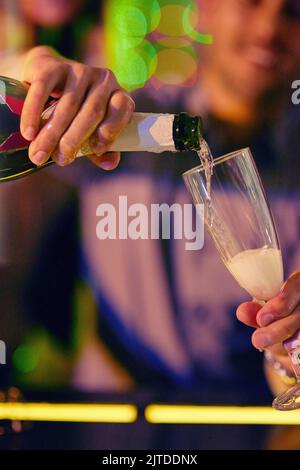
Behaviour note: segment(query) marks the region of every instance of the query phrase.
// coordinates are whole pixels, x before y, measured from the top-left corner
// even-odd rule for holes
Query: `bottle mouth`
[[[191,117],[187,113],[183,112],[175,115],[173,125],[173,135],[176,151],[199,151],[200,147],[200,139],[203,135],[203,125],[201,117],[197,116]]]
[[[212,161],[213,167],[230,160],[234,158],[240,157],[244,157],[246,156],[252,159],[253,159],[251,152],[249,147],[248,147],[230,153],[216,158]],[[187,177],[205,170],[204,165],[202,164],[188,170],[182,174],[182,177]]]

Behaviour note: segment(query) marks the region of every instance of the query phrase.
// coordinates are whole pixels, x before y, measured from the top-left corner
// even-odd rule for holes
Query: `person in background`
[[[234,318],[236,306],[245,296],[223,266],[210,242],[206,239],[205,248],[198,252],[186,252],[183,240],[97,240],[95,233],[97,205],[104,200],[117,206],[119,194],[128,196],[128,204],[142,202],[147,205],[153,203],[189,201],[180,178],[181,173],[196,163],[194,156],[172,156],[172,160],[152,155],[126,155],[117,171],[103,177],[100,173],[88,172],[80,194],[79,227],[76,207],[64,213],[48,234],[27,295],[28,309],[35,321],[43,323],[63,344],[70,343],[70,321],[74,292],[93,329],[98,329],[98,335],[88,339],[84,356],[80,357],[73,371],[73,383],[76,387],[122,390],[138,385],[194,388],[222,391],[216,399],[224,401],[224,389],[229,398],[230,391],[239,390],[241,397],[255,397],[256,401],[264,400],[268,394],[262,370],[263,356],[250,347],[249,330]],[[290,98],[290,84],[299,71],[300,18],[298,1],[293,0],[215,0],[200,2],[205,24],[215,40],[200,61],[198,85],[172,105],[174,109],[185,109],[204,115],[207,139],[216,155],[250,144],[267,188],[272,189],[271,202],[279,229],[287,273],[299,266],[298,227],[297,169],[299,165],[295,135],[291,123],[297,128],[298,113],[296,109],[289,110]],[[262,344],[261,328],[254,332],[253,343],[258,348],[273,347],[273,352],[282,355],[281,342],[298,327],[296,274],[286,285],[284,298],[285,308],[278,308],[278,299],[271,300],[277,315],[284,312],[285,318],[265,328],[270,345]],[[239,316],[247,325],[262,326],[257,305],[248,304],[240,307]],[[155,109],[155,103],[151,102],[149,111]],[[286,195],[285,188],[296,192]],[[167,111],[173,111],[169,102]]]
[[[279,0],[273,1],[229,0],[224,2],[210,2],[210,8],[215,9],[215,15],[211,17],[210,25],[214,30],[219,24],[220,30],[215,36],[214,53],[206,51],[208,55],[200,83],[206,92],[206,98],[209,103],[210,114],[219,121],[219,126],[213,127],[223,134],[224,150],[234,149],[250,143],[268,190],[273,192],[271,199],[274,205],[275,219],[278,225],[286,273],[291,273],[299,267],[299,253],[298,248],[299,232],[296,226],[293,231],[292,226],[299,215],[299,183],[297,175],[300,168],[297,132],[300,116],[299,109],[291,104],[291,84],[299,76],[300,63],[297,57],[300,51],[299,35],[300,13],[300,2]],[[275,395],[287,387],[282,383],[270,364],[275,362],[275,357],[288,372],[292,373],[290,361],[281,343],[299,329],[299,272],[295,272],[288,280],[279,294],[262,308],[256,304],[250,303],[242,304],[238,310],[238,318],[250,326],[257,328],[252,337],[253,345],[259,349],[266,349],[273,354],[273,361],[266,362],[266,372]],[[213,133],[210,141],[218,142]],[[233,9],[229,15],[230,5]]]
[[[119,194],[128,196],[128,204],[142,202],[148,207],[153,203],[185,203],[189,201],[180,177],[181,173],[196,163],[194,156],[173,155],[171,159],[150,155],[126,155],[115,172],[104,175],[100,172],[80,170],[87,177],[81,181],[79,223],[76,218],[77,208],[62,215],[61,220],[57,219],[37,265],[27,295],[27,301],[32,317],[46,325],[50,331],[58,333],[62,344],[69,340],[70,316],[70,293],[76,288],[76,277],[83,281],[79,289],[79,300],[99,332],[85,357],[81,357],[73,369],[72,380],[75,387],[120,390],[139,385],[196,388],[200,390],[226,391],[227,397],[222,393],[210,395],[213,400],[226,401],[232,392],[238,390],[242,398],[264,400],[268,393],[262,370],[263,357],[250,346],[248,327],[237,322],[233,313],[246,296],[227,272],[210,241],[206,240],[204,249],[197,252],[185,251],[183,240],[98,240],[95,234],[97,205],[103,201],[117,207]],[[170,112],[180,108],[203,115],[206,126],[206,136],[215,156],[245,146],[251,146],[267,189],[272,189],[271,202],[278,228],[287,272],[294,270],[300,263],[297,217],[299,213],[297,142],[290,123],[297,127],[299,123],[298,109],[290,109],[290,85],[299,72],[300,24],[299,3],[295,0],[204,0],[200,3],[206,28],[213,36],[214,42],[199,61],[199,83],[191,92],[181,97]],[[285,284],[284,294],[270,301],[263,309],[251,303],[240,307],[239,318],[257,328],[252,338],[255,348],[272,348],[273,354],[284,361],[282,342],[300,326],[297,299],[298,273]],[[39,151],[49,152],[48,141],[38,134],[31,144],[31,159]],[[271,305],[274,309],[272,318],[285,317],[264,327],[262,315]],[[114,169],[119,161],[113,156],[106,168]],[[31,123],[36,127],[36,115],[25,119],[27,126]],[[59,144],[65,159],[72,160],[71,155]],[[63,255],[74,261],[66,266],[62,263]],[[269,371],[269,380],[276,380],[273,371]],[[268,346],[264,342],[263,334],[268,335]],[[153,100],[149,106],[154,110]]]

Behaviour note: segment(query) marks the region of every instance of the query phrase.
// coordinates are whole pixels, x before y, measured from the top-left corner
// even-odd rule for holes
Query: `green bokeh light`
[[[144,36],[156,29],[157,26],[160,20],[160,3],[156,0],[111,0],[108,7],[107,14],[110,21],[109,24],[119,32],[129,36]]]
[[[28,345],[24,344],[18,347],[14,352],[12,358],[13,364],[16,369],[20,372],[25,373],[29,373],[37,367],[38,363],[38,357],[35,349]]]
[[[129,91],[142,87],[149,79],[155,71],[157,63],[157,55],[154,46],[148,41],[144,40],[140,45],[141,46],[132,49],[128,49],[124,55],[121,50],[117,55],[117,67],[115,67],[117,79],[122,86],[126,87]]]
[[[147,21],[143,12],[137,8],[127,5],[123,9],[118,11],[114,19],[115,26],[119,32],[125,35],[131,35],[134,31],[134,36],[145,36],[147,33]]]
[[[134,51],[130,51],[127,57],[125,57],[120,61],[119,66],[117,72],[117,78],[120,84],[130,90],[143,86],[146,81],[148,80],[147,65],[142,57]]]
[[[185,34],[192,38],[194,40],[193,41],[204,44],[210,45],[213,43],[213,39],[212,35],[208,34],[199,33],[197,30],[195,30],[190,21],[190,15],[194,5],[190,4],[185,9],[183,15],[182,21],[183,27]]]
[[[137,37],[129,36],[123,36],[119,38],[119,42],[117,48],[118,50],[122,50],[122,49],[128,53],[127,50],[128,49],[136,48],[137,47],[144,41],[144,37],[142,36],[135,36]]]
[[[160,3],[156,0],[109,0],[106,11],[106,25],[107,23],[106,38],[107,55],[109,62],[109,66],[114,72],[120,84],[129,91],[143,86],[155,71],[157,60],[155,47],[145,38],[148,34],[155,30],[160,20]]]
[[[108,59],[108,65],[114,72],[121,86],[130,91],[144,86],[157,70],[158,54],[161,50],[160,39],[168,39],[173,38],[173,43],[165,46],[171,49],[182,49],[183,45],[177,38],[185,39],[189,44],[193,41],[211,45],[212,39],[211,35],[198,33],[196,24],[199,11],[193,0],[109,0],[106,5],[105,16],[106,32],[106,55]],[[182,68],[176,59],[169,64],[171,77],[173,68],[176,75],[176,68]],[[186,60],[186,65],[191,66],[194,71],[194,62]],[[188,59],[180,51],[179,56]],[[187,53],[192,55],[189,49]],[[167,12],[175,13],[171,15]],[[151,43],[148,39],[155,42]]]

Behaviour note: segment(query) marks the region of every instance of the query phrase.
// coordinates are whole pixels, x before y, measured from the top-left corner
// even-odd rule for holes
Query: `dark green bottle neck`
[[[175,115],[173,125],[173,136],[175,147],[177,151],[186,151],[191,150],[198,151],[200,148],[200,141],[203,136],[203,126],[202,121],[200,117],[192,117],[183,112],[179,114]]]

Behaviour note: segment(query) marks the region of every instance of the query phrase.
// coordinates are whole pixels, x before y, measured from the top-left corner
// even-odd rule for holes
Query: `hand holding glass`
[[[213,174],[211,182],[211,193],[209,197],[204,169],[202,165],[183,174],[184,183],[191,194],[195,204],[204,204],[205,210],[205,224],[220,254],[223,261],[235,279],[256,301],[261,302],[267,301],[278,293],[283,283],[283,266],[279,242],[275,226],[261,180],[249,149],[243,149],[214,160]],[[298,384],[287,392],[274,400],[273,406],[278,409],[292,409],[300,407],[300,376],[297,376],[297,371],[293,365]],[[293,355],[289,352],[291,359]]]

